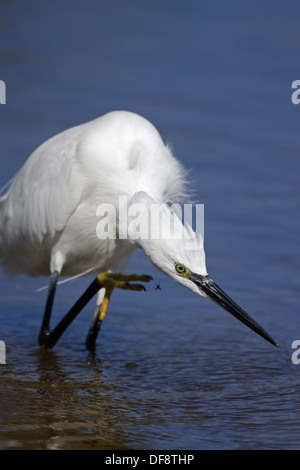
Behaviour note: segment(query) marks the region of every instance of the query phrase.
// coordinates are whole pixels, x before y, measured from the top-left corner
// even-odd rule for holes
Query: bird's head
[[[183,225],[178,215],[170,210],[167,205],[160,205],[160,217],[153,220],[153,210],[151,214],[151,205],[156,203],[147,194],[141,192],[132,200],[141,204],[138,218],[130,215],[128,227],[129,235],[136,244],[142,248],[149,259],[157,268],[179,283],[196,293],[213,301],[272,344],[278,346],[271,336],[221,289],[208,275],[206,268],[205,255],[202,233],[196,234],[189,225]],[[148,217],[146,236],[142,236],[141,225]]]

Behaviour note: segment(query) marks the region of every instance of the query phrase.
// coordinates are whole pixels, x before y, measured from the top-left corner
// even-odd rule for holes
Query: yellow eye
[[[185,274],[187,271],[185,267],[186,266],[184,266],[180,264],[177,264],[176,263],[175,268],[179,275],[180,274]]]

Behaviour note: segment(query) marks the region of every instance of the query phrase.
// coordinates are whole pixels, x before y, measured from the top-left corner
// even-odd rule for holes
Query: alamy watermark
[[[6,364],[6,346],[4,341],[0,340],[0,364]]]
[[[2,80],[0,80],[0,104],[6,104],[6,85],[4,81]]]
[[[204,241],[204,204],[186,204],[182,205],[176,204],[170,205],[152,202],[146,202],[128,203],[128,197],[119,195],[118,204],[101,204],[97,207],[96,214],[100,219],[96,227],[96,234],[99,239],[106,239],[155,240],[183,240],[186,244],[186,249],[195,249],[195,241]]]
[[[300,103],[300,80],[294,80],[291,86],[292,89],[297,89],[292,93],[291,98],[292,103],[296,105]]]
[[[294,363],[292,364],[299,365],[300,363],[300,340],[294,340],[291,345],[291,348],[296,350],[292,353],[291,360]]]

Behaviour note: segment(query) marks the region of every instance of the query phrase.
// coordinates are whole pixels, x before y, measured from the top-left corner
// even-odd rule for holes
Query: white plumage
[[[164,239],[150,240],[108,238],[100,240],[95,231],[98,223],[97,208],[102,204],[110,204],[117,209],[119,196],[125,196],[130,203],[137,202],[142,203],[149,209],[152,203],[173,204],[182,200],[186,193],[186,172],[163,141],[154,126],[141,116],[125,111],[115,111],[82,125],[67,130],[51,138],[35,150],[13,180],[7,192],[0,198],[0,261],[7,270],[13,273],[25,273],[31,275],[52,275],[47,306],[49,320],[45,322],[43,337],[51,335],[48,329],[56,282],[59,275],[70,276],[95,273],[123,271],[135,248],[142,248],[149,259],[166,274],[198,294],[211,298],[259,334],[274,344],[274,340],[221,290],[207,275],[202,240],[195,235],[193,250],[186,250],[183,240]],[[118,235],[118,217],[115,222]],[[131,225],[131,232],[137,228]],[[178,219],[172,215],[177,224]],[[163,210],[168,211],[167,205]]]
[[[129,201],[137,191],[145,191],[158,202],[178,202],[185,192],[185,184],[182,167],[164,144],[155,128],[145,119],[133,113],[119,111],[110,113],[95,120],[60,133],[44,143],[34,151],[13,181],[9,190],[0,200],[0,261],[12,272],[21,272],[33,275],[47,275],[55,269],[63,275],[72,276],[86,271],[98,273],[102,270],[122,270],[126,263],[124,250],[117,241],[107,240],[111,247],[96,237],[96,225],[99,220],[96,216],[96,208],[103,203],[117,204],[119,195],[127,196]],[[117,254],[121,249],[121,257]],[[128,252],[128,259],[132,252]]]

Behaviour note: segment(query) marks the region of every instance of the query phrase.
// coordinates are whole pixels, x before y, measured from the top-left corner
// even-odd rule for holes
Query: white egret
[[[86,343],[88,348],[93,347],[102,321],[105,315],[112,291],[115,287],[133,290],[143,290],[144,286],[130,281],[148,282],[151,278],[145,275],[121,275],[135,249],[141,248],[156,267],[179,283],[197,293],[214,301],[272,344],[277,345],[270,335],[228,296],[218,286],[207,274],[204,249],[201,237],[193,233],[190,227],[183,227],[178,217],[167,207],[171,204],[181,201],[186,191],[186,172],[164,143],[155,127],[142,117],[128,111],[114,111],[85,124],[77,126],[52,137],[35,150],[12,181],[8,190],[0,199],[0,262],[9,272],[33,275],[50,275],[50,285],[38,342],[48,348],[53,347],[61,335],[90,299],[98,292],[97,305]],[[127,217],[126,236],[121,236],[121,215],[117,207],[120,196],[128,199],[128,215],[133,204],[142,204],[149,216],[153,204],[164,203],[161,234],[165,234],[167,219],[182,228],[184,235],[192,236],[187,249],[186,239],[163,236],[157,237],[142,237],[138,235],[140,229],[134,217]],[[92,273],[98,274],[92,283],[58,325],[51,332],[50,319],[58,277],[85,275]],[[115,207],[115,218],[107,212],[100,217],[97,211],[99,207]],[[106,218],[106,226],[98,223]],[[110,229],[116,236],[109,236]]]

